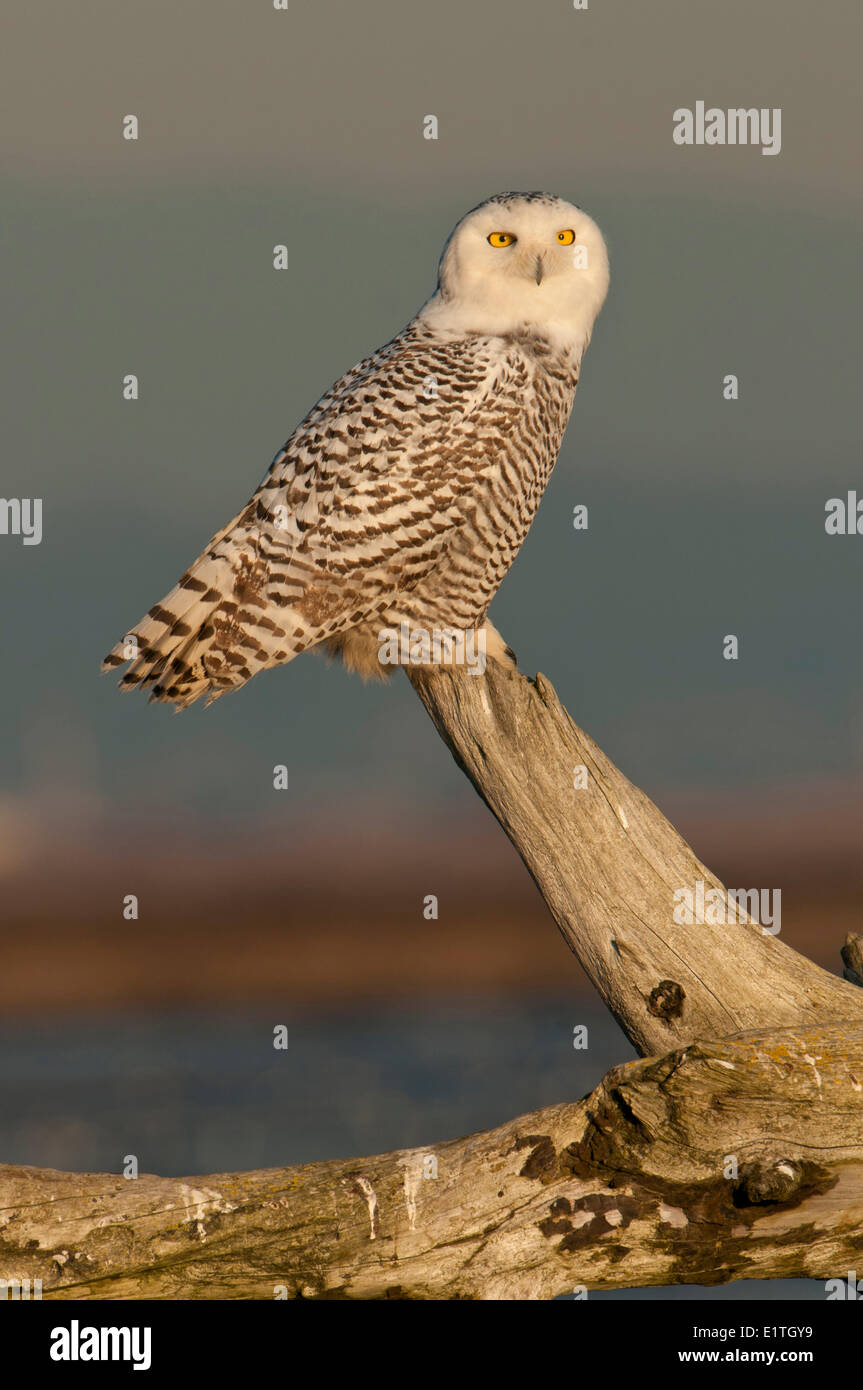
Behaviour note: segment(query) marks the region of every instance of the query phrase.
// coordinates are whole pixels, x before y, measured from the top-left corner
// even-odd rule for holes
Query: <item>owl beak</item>
[[[537,255],[535,262],[535,280],[538,287],[540,285],[543,277],[543,269],[544,271],[543,259],[541,255]]]

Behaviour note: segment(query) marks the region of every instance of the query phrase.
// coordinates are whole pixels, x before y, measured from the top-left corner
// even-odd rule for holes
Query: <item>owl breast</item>
[[[416,625],[448,625],[465,629],[481,625],[497,590],[523,544],[559,454],[577,386],[577,363],[566,355],[553,352],[543,338],[527,333],[497,340],[503,359],[498,386],[469,423],[476,448],[469,456],[474,479],[463,495],[462,519],[434,568],[393,608]]]

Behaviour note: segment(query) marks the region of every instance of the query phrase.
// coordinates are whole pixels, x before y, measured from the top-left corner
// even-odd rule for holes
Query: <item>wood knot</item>
[[[844,967],[843,976],[849,982],[858,986],[863,986],[863,936],[848,932],[844,946],[840,949]]]
[[[740,1178],[734,1190],[735,1205],[742,1206],[786,1201],[799,1191],[805,1175],[804,1165],[794,1160],[784,1159],[768,1166],[757,1162],[746,1164],[740,1173]]]
[[[685,993],[681,985],[672,980],[666,979],[659,982],[650,993],[647,1004],[648,1011],[651,1015],[667,1020],[675,1019],[682,1015]]]

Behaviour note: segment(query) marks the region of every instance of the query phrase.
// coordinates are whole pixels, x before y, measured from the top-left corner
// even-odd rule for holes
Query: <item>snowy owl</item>
[[[481,632],[489,657],[510,664],[511,653],[486,617],[490,603],[525,538],[558,454],[574,398],[581,360],[608,288],[608,257],[601,232],[585,211],[555,196],[534,192],[497,194],[470,211],[456,225],[443,248],[436,291],[400,333],[337,380],[280,448],[252,499],[210,542],[173,588],[110,652],[102,669],[130,663],[120,688],[148,688],[153,699],[184,708],[204,694],[211,700],[246,683],[257,671],[285,663],[304,651],[321,645],[364,676],[392,674],[380,654],[382,630]]]

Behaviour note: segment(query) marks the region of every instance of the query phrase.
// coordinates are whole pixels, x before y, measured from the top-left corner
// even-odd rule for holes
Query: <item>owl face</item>
[[[427,307],[434,322],[461,331],[500,333],[530,325],[563,344],[585,345],[609,287],[608,255],[600,229],[586,213],[564,200],[545,194],[504,194],[495,196],[468,213],[456,226],[445,247],[441,261],[437,294]]]

